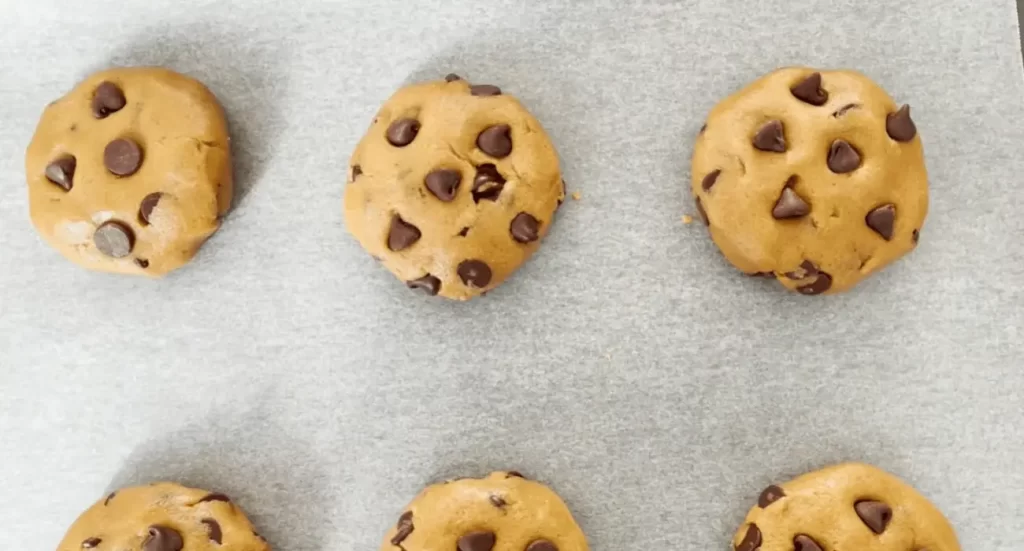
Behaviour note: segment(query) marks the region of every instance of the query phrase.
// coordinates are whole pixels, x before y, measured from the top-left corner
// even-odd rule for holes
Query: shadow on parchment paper
[[[295,431],[278,425],[272,412],[255,409],[240,416],[236,413],[212,415],[204,421],[139,446],[126,458],[122,467],[108,485],[107,493],[123,487],[166,481],[226,494],[241,508],[259,533],[276,549],[322,549],[326,543],[324,526],[331,526],[327,503],[318,502],[326,495],[321,486],[326,475],[314,460],[316,455],[310,444],[295,437]]]
[[[232,210],[241,204],[265,171],[285,122],[276,103],[286,92],[288,71],[283,69],[290,52],[288,42],[261,40],[249,29],[235,25],[220,25],[216,21],[198,24],[161,26],[149,28],[114,50],[107,66],[162,66],[193,77],[202,82],[215,94],[225,111],[228,119],[235,184]]]

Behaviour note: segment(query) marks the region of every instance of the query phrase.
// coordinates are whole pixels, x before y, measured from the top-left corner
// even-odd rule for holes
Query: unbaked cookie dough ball
[[[162,68],[119,68],[94,74],[62,98],[46,107],[25,157],[31,219],[42,237],[65,257],[91,270],[159,277],[189,262],[202,244],[218,227],[231,202],[233,186],[228,132],[225,117],[214,95],[198,81]]]
[[[787,68],[771,73],[722,101],[712,110],[697,141],[692,161],[691,185],[697,208],[719,249],[736,268],[750,275],[776,278],[786,287],[806,295],[843,292],[914,249],[928,210],[928,183],[921,141],[906,105],[900,106],[866,76],[853,72]]]
[[[344,211],[347,227],[363,247],[409,287],[452,299],[467,300],[498,286],[534,253],[549,230],[564,193],[557,154],[540,123],[514,98],[492,85],[473,85],[453,74],[444,80],[413,85],[398,90],[382,107],[351,158],[349,177],[344,196]]]

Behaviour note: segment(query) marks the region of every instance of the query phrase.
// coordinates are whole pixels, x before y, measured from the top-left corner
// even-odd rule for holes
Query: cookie
[[[786,288],[808,295],[846,291],[915,248],[928,208],[928,186],[922,146],[907,105],[899,106],[877,85],[860,73],[844,71],[820,72],[803,68],[787,68],[771,73],[721,102],[712,110],[698,139],[692,160],[691,185],[698,213],[709,227],[712,238],[729,262],[749,275],[777,278]]]
[[[59,546],[57,551],[77,551],[85,549],[100,551],[269,551],[269,545],[254,529],[241,510],[224,495],[164,482],[145,486],[124,488],[103,497],[81,515],[70,528]]]
[[[521,474],[513,472],[494,472],[484,479],[462,479],[427,487],[410,503],[384,538],[380,551],[586,551],[588,547],[585,537],[559,496],[542,484],[523,478]]]
[[[960,547],[953,529],[943,515],[913,488],[894,476],[870,465],[847,463],[806,474],[784,484],[768,486],[761,494],[733,539],[734,551],[959,551]]]
[[[497,287],[535,252],[553,222],[554,212],[565,196],[557,154],[540,124],[516,99],[492,85],[473,85],[451,74],[446,80],[413,85],[400,89],[383,106],[353,154],[343,201],[346,225],[363,247],[409,287],[452,299],[465,300]]]
[[[232,199],[232,176],[228,132],[223,112],[212,92],[195,80],[162,68],[123,68],[96,73],[45,109],[25,157],[31,219],[44,239],[67,258],[87,268],[102,271],[159,277],[187,263],[206,239],[216,230]]]

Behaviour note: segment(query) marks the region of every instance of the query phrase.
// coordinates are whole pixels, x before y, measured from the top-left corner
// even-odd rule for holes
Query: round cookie
[[[406,508],[394,527],[389,530],[381,546],[382,551],[588,551],[585,537],[559,496],[542,484],[523,478],[521,474],[511,471],[493,473],[482,479],[461,479],[431,486],[422,491]]]
[[[759,496],[758,503],[748,514],[744,523],[733,538],[734,551],[959,551],[960,547],[953,529],[943,515],[929,502],[903,481],[873,466],[863,464],[847,463],[806,474],[784,484],[768,486]]]
[[[344,200],[346,226],[363,247],[410,287],[452,299],[465,300],[497,287],[530,256],[548,231],[564,193],[557,154],[540,124],[517,100],[491,85],[472,85],[452,74],[446,80],[413,85],[398,90],[383,106],[352,156]]]
[[[96,73],[45,109],[25,158],[31,218],[42,237],[66,257],[88,269],[159,277],[187,263],[206,239],[218,228],[221,216],[229,209],[233,187],[228,132],[224,113],[212,93],[198,81],[162,68],[123,68]]]
[[[691,181],[698,212],[709,227],[712,238],[729,262],[749,275],[777,278],[786,287],[806,295],[842,292],[914,249],[928,209],[928,186],[922,146],[907,106],[900,107],[877,85],[860,73],[844,71],[820,72],[804,68],[787,68],[771,73],[721,102],[712,110],[698,138],[692,160]]]
[[[105,496],[78,517],[61,542],[57,551],[78,551],[84,549],[93,549],[97,551],[269,551],[269,545],[254,529],[241,510],[224,495],[165,482],[151,485],[125,488]]]

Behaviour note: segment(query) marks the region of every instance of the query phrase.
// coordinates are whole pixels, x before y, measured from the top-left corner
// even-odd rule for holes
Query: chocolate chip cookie
[[[525,479],[519,472],[494,472],[484,479],[462,479],[428,487],[410,503],[387,534],[381,546],[381,551],[586,551],[588,547],[585,537],[559,496],[542,484]]]
[[[269,551],[269,545],[254,529],[241,510],[225,495],[164,482],[146,486],[124,488],[102,498],[80,516],[70,528],[59,546],[57,551],[78,551],[84,549],[94,549],[98,551]]]
[[[789,482],[766,487],[733,539],[734,551],[959,551],[960,547],[954,532],[946,519],[932,504],[901,480],[873,466],[851,463],[835,466],[803,475]]]
[[[122,68],[96,73],[45,109],[25,158],[31,218],[42,237],[66,257],[88,269],[159,277],[187,263],[206,239],[218,228],[221,216],[228,210],[232,195],[232,176],[228,132],[224,114],[213,94],[198,81],[162,68]]]
[[[344,200],[345,224],[362,246],[411,288],[453,299],[467,300],[499,285],[537,249],[542,238],[547,234],[564,193],[557,154],[540,124],[518,101],[493,85],[474,85],[452,74],[446,80],[413,85],[399,90],[383,106],[352,156]]]
[[[735,267],[750,275],[777,278],[785,287],[807,295],[845,291],[915,248],[928,208],[928,185],[922,145],[907,105],[898,106],[879,86],[860,73],[845,71],[820,72],[803,68],[787,68],[771,73],[721,102],[712,110],[698,139],[692,161],[692,188],[697,210],[723,254]]]

